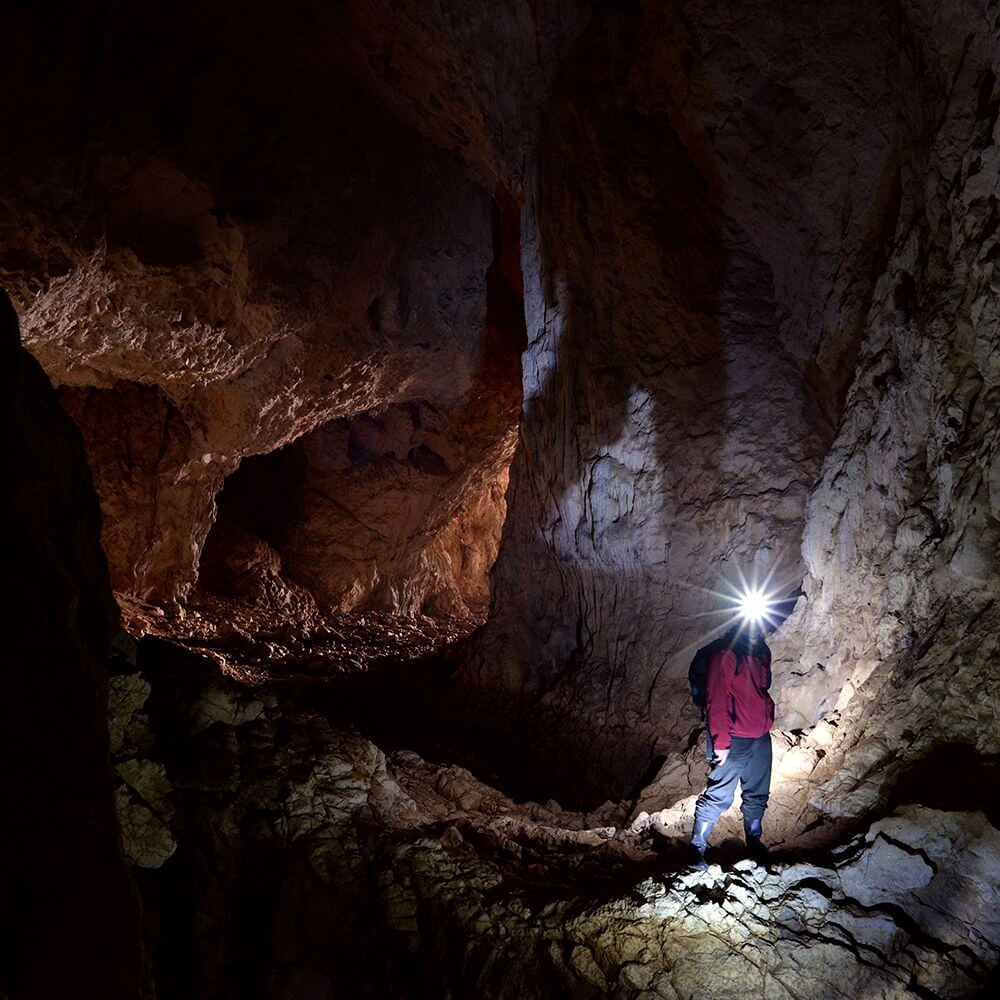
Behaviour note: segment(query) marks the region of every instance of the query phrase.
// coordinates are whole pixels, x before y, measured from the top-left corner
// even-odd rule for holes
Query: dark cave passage
[[[279,549],[287,543],[296,508],[295,500],[307,473],[307,457],[299,450],[286,446],[269,454],[245,459],[237,470],[228,477],[225,486],[216,499],[217,510],[216,523],[229,523],[247,533],[255,536],[272,548]],[[217,541],[210,532],[202,557],[202,574],[210,572],[211,567],[224,557],[224,551],[216,551]],[[223,591],[227,583],[221,579],[214,581],[207,579],[203,583]]]
[[[990,988],[1000,954],[1000,725],[1000,445],[998,24],[987,9],[953,3],[720,4],[374,0],[318,3],[143,6],[115,1],[80,4],[56,24],[35,5],[11,11],[0,95],[8,153],[0,159],[0,309],[5,527],[15,592],[3,699],[5,820],[0,843],[0,997],[221,1000],[660,998],[973,997]],[[767,579],[767,647],[719,639],[734,611],[724,581]],[[692,657],[704,666],[707,723],[691,696]],[[733,804],[706,830],[705,809],[729,791]]]

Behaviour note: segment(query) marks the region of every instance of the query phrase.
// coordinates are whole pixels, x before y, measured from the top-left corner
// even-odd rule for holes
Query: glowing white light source
[[[744,620],[750,622],[760,622],[771,612],[771,601],[768,595],[759,588],[748,588],[739,596],[739,613]]]

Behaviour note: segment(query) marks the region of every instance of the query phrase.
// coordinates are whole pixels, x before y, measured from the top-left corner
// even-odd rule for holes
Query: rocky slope
[[[712,996],[970,996],[985,981],[998,956],[997,885],[1000,832],[980,811],[941,801],[939,808],[902,803],[835,850],[762,868],[747,860],[703,873],[678,873],[658,842],[616,822],[616,808],[586,816],[530,803],[517,804],[456,766],[429,764],[410,751],[386,755],[356,731],[340,728],[271,688],[254,692],[219,677],[211,665],[147,640],[139,647],[139,671],[113,678],[117,702],[116,762],[126,844],[153,918],[149,930],[161,996],[247,997],[424,996],[673,998],[705,993]]]

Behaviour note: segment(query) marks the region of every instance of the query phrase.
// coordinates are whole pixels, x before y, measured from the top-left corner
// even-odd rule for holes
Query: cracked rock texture
[[[905,160],[899,220],[885,269],[878,278],[842,426],[808,502],[803,551],[810,573],[807,604],[788,622],[780,646],[785,669],[796,678],[783,685],[780,707],[791,725],[812,725],[826,708],[845,704],[875,664],[901,649],[921,649],[943,616],[961,614],[974,623],[994,605],[1000,586],[1000,433],[997,419],[1000,402],[1000,341],[995,262],[1000,248],[995,231],[999,196],[997,115],[1000,97],[991,63],[997,52],[997,34],[981,30],[969,36],[945,17],[914,13],[913,34],[935,40],[935,58],[924,84],[925,99],[914,111],[912,128],[921,139]],[[821,663],[822,684],[815,683],[816,662]]]
[[[676,998],[689,996],[842,997],[970,996],[998,958],[1000,832],[981,812],[901,805],[819,862],[779,863],[764,869],[747,860],[703,873],[664,875],[650,844],[614,822],[615,809],[587,816],[533,803],[516,804],[459,767],[428,764],[412,751],[386,755],[356,732],[332,726],[315,712],[295,709],[282,694],[250,692],[221,678],[209,664],[146,639],[138,663],[152,683],[135,674],[115,678],[123,688],[151,693],[124,728],[125,737],[165,764],[174,811],[170,824],[178,849],[166,862],[138,871],[147,901],[175,901],[157,913],[154,947],[162,996],[243,996],[251,986],[275,997],[419,996]],[[193,920],[201,927],[192,958],[177,960]],[[149,718],[157,737],[148,744]]]
[[[302,603],[311,599],[324,612],[378,609],[405,614],[482,615],[488,602],[488,572],[495,558],[505,511],[504,491],[515,438],[518,394],[514,380],[502,376],[510,371],[509,349],[506,363],[480,375],[463,406],[447,410],[423,402],[392,406],[378,414],[330,421],[277,452],[250,461],[231,478],[219,500],[220,514],[203,553],[201,591],[232,595],[239,588],[248,601],[263,603],[291,622],[310,618]]]

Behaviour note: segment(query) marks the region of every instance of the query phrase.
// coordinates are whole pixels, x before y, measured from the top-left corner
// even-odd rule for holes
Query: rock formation
[[[107,715],[110,642],[117,615],[98,538],[100,515],[78,431],[62,411],[40,366],[21,346],[16,315],[5,292],[0,289],[0,348],[2,352],[3,502],[6,565],[10,575],[2,725],[4,816],[0,838],[0,994],[12,997],[41,998],[84,994],[124,1000],[153,995],[139,927],[139,902],[121,852],[111,786]]]
[[[33,115],[13,114],[3,213],[4,273],[22,315],[25,341],[52,377],[84,433],[106,519],[104,538],[117,591],[167,602],[190,593],[223,482],[245,456],[270,452],[330,421],[428,402],[443,412],[437,431],[451,450],[462,451],[464,426],[446,427],[448,412],[463,423],[488,374],[504,376],[494,350],[504,335],[487,336],[487,273],[494,255],[491,221],[492,191],[470,181],[457,158],[385,112],[335,66],[320,87],[317,65],[341,30],[338,21],[324,27],[294,61],[297,76],[269,57],[276,38],[249,26],[243,39],[233,38],[221,7],[216,21],[198,7],[199,43],[227,56],[187,66],[171,56],[187,35],[164,32],[157,15],[120,5],[104,13],[77,13],[81,23],[52,38],[34,22],[22,29],[38,46],[50,46],[55,75],[41,80],[37,68],[12,91],[59,95]],[[516,417],[508,409],[520,393],[515,377],[490,388],[496,427],[479,414],[476,443],[503,458]],[[462,508],[481,501],[467,481],[430,518],[429,530],[442,530]],[[90,32],[105,49],[79,87],[80,39]],[[238,108],[226,104],[225,92],[253,66],[258,81]],[[39,134],[68,135],[47,159]],[[174,122],[154,144],[148,130],[150,121]],[[377,550],[351,556],[374,565],[387,556]],[[125,424],[123,434],[107,435],[108,424]],[[168,71],[148,72],[149,60]]]
[[[622,790],[641,775],[658,745],[667,750],[686,738],[693,723],[677,693],[694,651],[721,619],[712,615],[721,579],[774,570],[789,594],[805,575],[799,552],[807,496],[834,436],[876,284],[897,231],[904,137],[910,105],[899,100],[915,73],[889,8],[825,5],[822,12],[784,6],[780,32],[754,32],[755,13],[706,3],[679,15],[670,8],[610,10],[590,26],[566,65],[547,111],[536,184],[528,198],[538,222],[526,247],[530,347],[525,365],[524,445],[512,467],[511,508],[496,577],[497,611],[489,625],[481,675],[565,720],[549,751],[577,758],[580,743],[587,747],[587,781]],[[833,85],[848,72],[866,79],[865,89]],[[518,585],[525,572],[547,584],[528,590]]]
[[[430,764],[411,751],[385,754],[355,731],[338,727],[276,690],[250,691],[220,677],[211,666],[148,640],[140,645],[139,674],[116,676],[116,688],[139,692],[123,714],[123,743],[131,746],[118,763],[120,777],[138,794],[154,794],[132,775],[164,773],[156,758],[168,753],[167,781],[173,806],[169,829],[158,821],[124,827],[145,898],[156,901],[161,914],[150,942],[162,996],[427,996],[676,998],[710,990],[714,996],[972,996],[998,958],[996,889],[1000,834],[984,814],[941,801],[937,807],[901,804],[829,855],[764,869],[747,860],[703,873],[676,872],[648,838],[613,824],[614,812],[586,815],[561,811],[557,805],[516,804],[460,767]]]
[[[143,935],[160,997],[486,996],[971,996],[987,985],[998,956],[997,722],[1000,567],[1000,326],[997,302],[1000,24],[989,3],[632,3],[292,2],[279,18],[263,3],[178,4],[170,14],[115,1],[80,5],[55,29],[30,8],[10,15],[17,46],[1,72],[8,152],[0,161],[0,276],[20,313],[23,337],[79,431],[104,518],[100,527],[75,438],[39,374],[11,344],[14,498],[32,530],[16,533],[19,618],[12,734],[36,747],[18,793],[53,831],[80,827],[79,854],[101,850],[107,900],[124,956],[104,995],[143,989],[142,953],[110,803],[144,904]],[[738,861],[736,816],[720,823],[717,866],[684,874],[681,851],[705,768],[685,673],[694,653],[724,624],[718,591],[742,573],[768,580],[790,612],[774,634],[775,774],[765,831],[778,856],[768,867]],[[127,629],[109,689],[111,775],[103,720],[108,628],[115,618],[97,532]],[[55,763],[72,756],[76,799],[37,799]],[[54,665],[45,698],[32,649]],[[24,730],[45,705],[45,740]],[[38,878],[70,879],[57,861]]]

